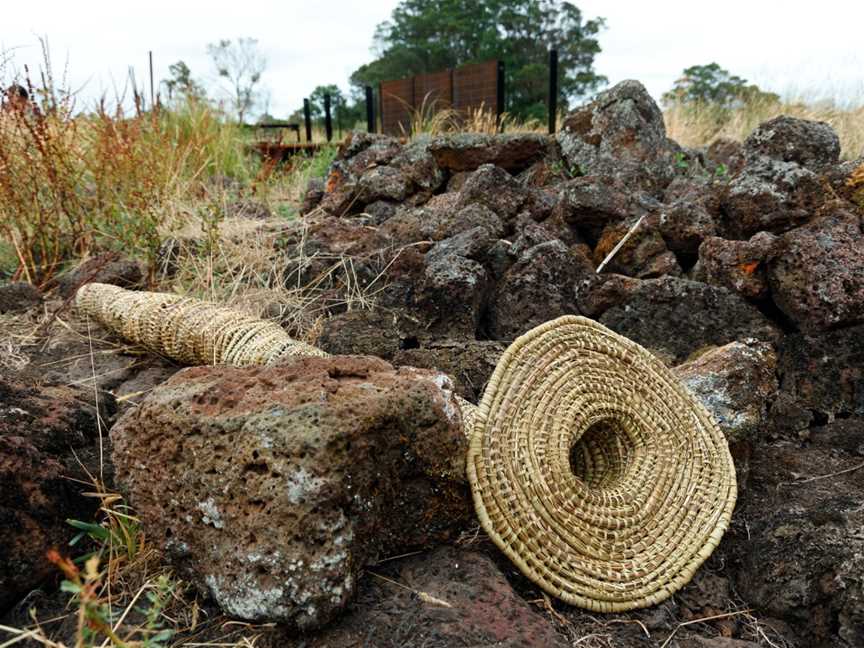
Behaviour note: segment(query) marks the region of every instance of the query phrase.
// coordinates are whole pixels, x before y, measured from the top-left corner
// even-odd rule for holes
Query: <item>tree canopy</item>
[[[767,101],[771,102],[779,101],[779,96],[773,93],[763,91],[755,84],[748,84],[747,80],[732,74],[715,62],[705,65],[697,65],[686,68],[671,90],[663,95],[663,103],[697,103],[710,104],[725,108],[731,107],[738,102]]]
[[[378,25],[374,37],[375,60],[357,69],[350,78],[358,99],[364,85],[377,85],[380,81],[405,77],[495,59],[505,63],[507,112],[519,118],[543,118],[546,109],[548,49],[557,48],[559,55],[559,103],[565,108],[570,102],[595,90],[607,80],[593,71],[594,56],[601,51],[596,37],[604,25],[603,19],[584,20],[581,11],[572,3],[552,0],[402,0],[389,20]]]
[[[225,39],[207,45],[207,50],[219,76],[229,84],[228,92],[230,96],[239,122],[243,122],[245,116],[261,98],[258,86],[267,61],[257,48],[258,40],[251,38],[239,38],[235,41]]]
[[[191,70],[185,62],[181,60],[169,66],[169,70],[171,77],[162,81],[168,92],[170,100],[176,96],[194,99],[202,99],[206,98],[206,92],[203,86],[197,81],[192,78]]]

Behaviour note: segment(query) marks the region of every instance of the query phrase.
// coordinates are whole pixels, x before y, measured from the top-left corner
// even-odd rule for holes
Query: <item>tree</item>
[[[777,102],[779,98],[778,94],[762,91],[756,84],[748,84],[747,80],[732,74],[715,62],[710,64],[692,66],[684,70],[682,77],[677,80],[673,88],[662,96],[664,104],[681,103],[697,103],[714,105],[723,108],[729,108],[738,103],[749,103],[755,101]]]
[[[569,102],[594,91],[607,80],[593,71],[594,56],[601,51],[596,36],[604,26],[604,19],[584,20],[580,10],[572,3],[551,0],[402,0],[389,20],[378,25],[374,37],[374,50],[378,58],[354,71],[351,78],[355,99],[361,99],[363,85],[375,85],[380,81],[447,69],[465,64],[497,59],[505,63],[507,111],[520,118],[544,117],[546,109],[548,49],[557,48],[559,53],[559,105],[566,108]]]
[[[238,120],[242,123],[246,115],[255,105],[259,98],[259,92],[257,88],[266,65],[266,60],[257,48],[258,40],[251,38],[239,38],[235,41],[221,40],[217,43],[212,43],[207,46],[207,51],[216,68],[218,75],[229,83],[231,97]]]
[[[204,99],[206,96],[206,91],[199,83],[192,78],[191,71],[185,62],[181,60],[169,66],[169,70],[171,77],[162,81],[162,83],[166,88],[171,100],[174,96],[194,99]]]

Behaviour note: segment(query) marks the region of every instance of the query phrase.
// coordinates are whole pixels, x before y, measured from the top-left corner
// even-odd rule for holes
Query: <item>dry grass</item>
[[[694,105],[678,104],[668,107],[664,114],[668,136],[685,146],[694,147],[706,146],[721,138],[743,141],[759,124],[781,115],[826,122],[832,126],[840,138],[843,159],[854,159],[864,155],[864,101],[858,107],[842,108],[828,102],[811,103],[804,101],[772,102],[765,101],[749,103],[734,109],[724,109],[709,105]]]

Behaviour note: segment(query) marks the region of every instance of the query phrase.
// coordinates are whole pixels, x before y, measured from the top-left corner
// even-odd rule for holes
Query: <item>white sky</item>
[[[261,0],[257,3],[167,0],[136,1],[0,0],[0,51],[12,50],[14,68],[38,69],[41,59],[38,36],[47,36],[57,77],[68,60],[68,84],[82,89],[78,105],[89,105],[104,92],[113,97],[115,87],[123,89],[129,66],[133,66],[140,87],[147,78],[147,51],[153,49],[157,81],[168,76],[168,65],[182,58],[211,88],[216,80],[205,50],[207,44],[223,38],[255,37],[269,62],[263,80],[270,93],[270,113],[283,117],[298,107],[316,85],[334,83],[347,90],[349,73],[373,57],[370,51],[375,24],[387,19],[398,0]],[[628,78],[640,79],[657,99],[689,65],[715,62],[761,87],[785,94],[804,94],[809,97],[864,102],[864,54],[859,46],[864,22],[864,2],[857,0],[786,1],[768,0],[575,0],[587,17],[604,16],[608,27],[599,37],[603,52],[596,58],[595,69],[613,83]]]

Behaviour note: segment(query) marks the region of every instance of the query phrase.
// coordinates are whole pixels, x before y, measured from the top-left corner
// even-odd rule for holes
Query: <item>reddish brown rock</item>
[[[682,149],[667,137],[662,112],[643,86],[638,81],[626,80],[601,93],[592,101],[576,109],[565,118],[562,129],[557,138],[563,158],[571,170],[577,171],[579,175],[615,177],[629,186],[659,195],[676,175],[675,159]]]
[[[299,212],[302,215],[308,214],[318,207],[320,204],[325,192],[325,181],[321,178],[313,178],[309,180]]]
[[[458,206],[482,205],[492,211],[505,223],[510,223],[522,211],[530,212],[539,221],[551,211],[551,204],[544,204],[543,193],[536,189],[524,187],[506,171],[489,163],[478,168],[466,181],[460,191]]]
[[[861,460],[833,449],[784,444],[756,448],[751,459],[749,486],[739,499],[732,527],[724,539],[736,590],[758,617],[768,616],[781,619],[793,627],[802,645],[824,648],[863,645],[864,637],[864,541],[860,533],[864,520],[864,511],[860,504],[860,494],[864,488],[864,470],[854,470]]]
[[[418,287],[415,303],[427,325],[427,329],[444,337],[449,337],[473,339],[477,332],[481,316],[488,298],[489,284],[488,274],[484,267],[476,261],[457,254],[443,254],[430,259],[427,253],[427,262],[422,282]]]
[[[619,222],[630,217],[643,214],[645,210],[639,210],[636,201],[631,193],[624,184],[618,182],[613,178],[593,176],[586,176],[573,179],[558,186],[563,219],[568,223],[585,231],[597,238],[607,224]]]
[[[838,211],[833,214],[815,221],[785,234],[778,241],[768,268],[768,277],[775,303],[792,320],[801,327],[808,330],[830,329],[864,321],[864,237],[860,218],[848,212]]]
[[[659,218],[655,216],[644,219],[604,267],[604,272],[616,273],[638,278],[651,278],[666,275],[680,276],[681,269],[674,254],[668,249],[659,229]],[[593,261],[598,267],[636,224],[638,219],[633,218],[614,224],[606,225],[593,252]]]
[[[490,305],[489,332],[494,340],[511,340],[534,327],[561,315],[577,313],[575,283],[580,277],[595,271],[592,262],[577,250],[570,250],[561,241],[553,240],[535,246],[524,252],[513,266],[509,268],[497,286]]]
[[[786,335],[779,346],[780,358],[778,371],[781,383],[781,395],[786,394],[791,402],[811,416],[815,413],[826,420],[851,415],[864,416],[864,324],[837,330],[814,333],[799,333]]]
[[[700,244],[707,238],[717,233],[716,216],[719,207],[714,198],[715,185],[692,183],[675,185],[680,181],[676,180],[667,190],[665,200],[669,203],[660,209],[658,228],[668,248],[682,257],[696,258]]]
[[[41,305],[43,300],[42,293],[34,286],[25,282],[14,282],[6,284],[0,284],[0,314],[13,313],[26,311],[34,307]]]
[[[58,277],[58,287],[60,295],[65,298],[71,297],[82,284],[92,282],[96,282],[116,285],[125,288],[142,288],[145,274],[140,263],[130,259],[122,257],[118,253],[109,252],[88,259],[69,272],[63,274]]]
[[[743,296],[752,299],[762,299],[768,295],[767,262],[771,256],[777,237],[767,232],[761,232],[751,237],[749,241],[728,240],[713,236],[706,239],[699,248],[699,260],[707,283],[726,287],[739,293]]]
[[[403,365],[437,370],[453,378],[457,391],[462,397],[474,402],[479,402],[488,381],[506,347],[503,343],[494,341],[458,340],[442,340],[423,343],[421,348],[405,349],[394,353],[392,364],[399,366]]]
[[[111,430],[117,472],[152,541],[162,546],[176,567],[229,615],[249,620],[282,622],[302,628],[318,627],[338,613],[353,596],[358,574],[369,562],[446,540],[471,516],[464,471],[465,442],[450,380],[434,372],[395,368],[381,360],[359,357],[301,358],[270,368],[199,367],[184,370],[154,390],[141,406],[127,413]]]
[[[429,149],[439,166],[453,172],[472,171],[485,164],[491,164],[511,172],[517,172],[528,167],[531,163],[543,157],[549,148],[550,140],[546,136],[529,133],[520,133],[496,135],[488,135],[472,133],[461,133],[434,137],[429,144]]]
[[[416,348],[429,337],[421,321],[398,310],[388,311],[376,309],[371,311],[365,310],[347,312],[328,318],[324,323],[322,332],[318,340],[318,346],[329,353],[336,355],[367,355],[391,361],[397,352],[403,349]]]
[[[563,648],[569,644],[550,621],[534,610],[516,593],[501,572],[490,559],[480,553],[452,548],[442,548],[430,553],[403,559],[391,567],[385,577],[409,589],[396,586],[373,576],[368,577],[355,609],[331,628],[311,640],[310,648],[346,648],[360,645],[379,646],[422,646],[426,648],[449,648],[453,646],[494,646],[502,648],[524,648],[536,646]]]
[[[737,141],[724,138],[719,138],[710,144],[706,152],[706,156],[710,162],[713,162],[722,172],[715,171],[715,175],[721,176],[728,175],[733,175],[739,172],[745,163],[745,154],[743,144]]]
[[[580,313],[590,318],[597,319],[607,310],[617,305],[624,303],[639,290],[642,282],[637,279],[612,273],[603,273],[601,274],[587,274],[576,282],[576,295],[578,308]]]
[[[64,549],[75,532],[65,521],[70,518],[92,520],[98,502],[81,494],[92,489],[87,472],[110,479],[112,471],[109,464],[100,471],[99,431],[92,391],[79,388],[39,385],[28,380],[0,375],[0,612],[34,589],[53,579],[57,571],[44,557],[50,548]],[[101,415],[107,422],[117,408],[109,394],[100,397]]]

